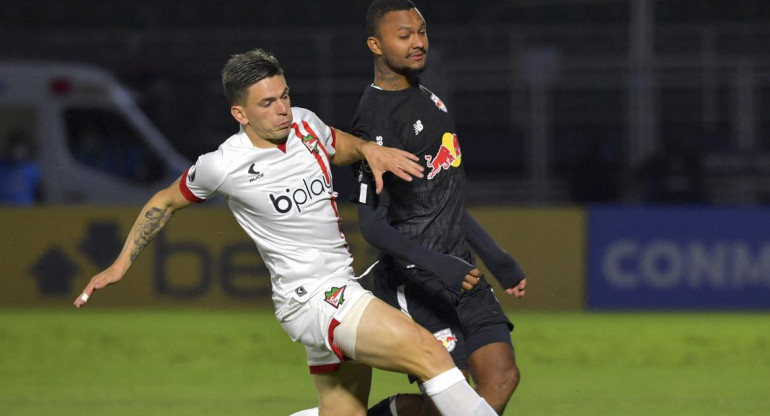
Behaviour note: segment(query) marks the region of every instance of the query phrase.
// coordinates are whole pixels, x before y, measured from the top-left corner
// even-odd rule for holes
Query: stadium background
[[[434,88],[453,114],[463,144],[472,211],[531,276],[529,294],[522,302],[500,299],[519,326],[513,335],[526,377],[507,414],[595,414],[759,414],[769,407],[767,310],[770,305],[770,213],[765,206],[770,198],[770,6],[766,1],[626,0],[489,1],[470,3],[461,1],[417,2],[429,25],[431,52],[425,83]],[[181,214],[138,262],[121,287],[99,293],[82,317],[67,309],[79,290],[119,249],[141,202],[122,206],[61,205],[42,202],[39,207],[0,207],[0,265],[0,372],[0,406],[13,414],[120,414],[203,414],[225,407],[232,414],[286,414],[314,401],[303,366],[289,367],[296,379],[272,381],[278,386],[303,386],[297,395],[278,395],[252,373],[279,374],[274,362],[254,361],[257,346],[301,363],[301,351],[291,350],[270,315],[268,278],[256,252],[222,206],[200,207]],[[102,66],[131,88],[139,104],[176,148],[189,159],[214,148],[234,130],[219,84],[219,71],[229,55],[258,46],[273,51],[285,66],[294,104],[312,109],[332,125],[346,130],[362,90],[371,80],[371,62],[363,41],[363,19],[368,1],[300,2],[41,1],[0,3],[0,61],[33,60],[83,62]],[[96,399],[74,398],[128,369],[111,364],[102,369],[79,356],[87,353],[102,363],[113,358],[99,346],[119,349],[118,360],[159,377],[156,395],[137,387],[141,374],[119,379],[131,387]],[[341,212],[359,272],[375,254],[357,232],[354,210],[346,205]],[[217,342],[175,334],[162,324],[190,327],[190,334],[219,333]],[[336,168],[335,183],[343,196],[350,191],[350,172]],[[397,391],[401,378],[375,379],[375,392]],[[223,354],[234,345],[242,362],[191,359]],[[61,374],[76,373],[80,365],[93,377],[76,376],[69,386]],[[153,347],[185,352],[152,355]],[[188,390],[164,390],[165,385],[184,385]],[[220,369],[244,366],[242,375]],[[273,344],[262,344],[262,336],[275,337]],[[80,327],[99,328],[96,336]],[[184,350],[203,343],[201,351]]]

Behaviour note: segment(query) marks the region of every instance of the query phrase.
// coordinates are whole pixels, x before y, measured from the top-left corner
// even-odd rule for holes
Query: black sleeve
[[[387,223],[386,217],[387,213],[387,207],[374,205],[358,204],[359,225],[363,236],[369,243],[386,253],[406,261],[435,274],[449,287],[459,289],[467,273],[476,268],[472,265],[457,257],[436,253],[400,233]]]
[[[466,240],[501,284],[505,288],[515,287],[518,283],[526,277],[515,259],[495,242],[494,240],[486,231],[472,216],[470,212],[466,211],[465,221],[466,235]]]

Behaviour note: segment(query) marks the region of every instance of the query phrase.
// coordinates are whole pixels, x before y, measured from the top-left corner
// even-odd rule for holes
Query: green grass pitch
[[[316,404],[315,392],[305,364],[303,347],[289,341],[269,310],[129,310],[101,309],[90,304],[87,309],[0,309],[0,414],[5,416],[122,415],[196,416],[285,415]],[[505,415],[645,415],[765,415],[770,413],[770,314],[764,313],[569,313],[517,312],[511,316],[517,326],[513,336],[523,379]],[[375,371],[370,404],[394,392],[416,390],[400,375]]]

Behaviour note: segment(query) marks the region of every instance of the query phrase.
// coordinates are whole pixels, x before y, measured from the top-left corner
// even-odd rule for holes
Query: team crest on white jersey
[[[436,332],[432,335],[443,345],[448,352],[453,351],[456,345],[457,339],[455,335],[452,332],[450,328],[447,328]]]
[[[340,305],[344,303],[344,292],[347,286],[342,286],[341,288],[335,287],[330,288],[330,290],[324,293],[325,297],[325,301],[335,308],[339,308]]]
[[[319,152],[318,143],[318,139],[314,137],[311,135],[306,135],[301,138],[304,145],[313,153],[318,154]]]
[[[446,113],[448,112],[447,108],[439,97],[432,93],[430,98],[435,104],[439,109]]]

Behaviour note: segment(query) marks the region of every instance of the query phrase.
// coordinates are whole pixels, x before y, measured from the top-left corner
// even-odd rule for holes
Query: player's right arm
[[[143,250],[157,235],[161,231],[176,212],[192,204],[183,194],[179,186],[180,180],[184,180],[184,175],[167,188],[158,192],[145,204],[136,220],[120,253],[112,265],[92,278],[78,298],[74,301],[74,305],[78,308],[82,307],[95,290],[101,289],[110,284],[117,282],[123,277],[130,266]]]

